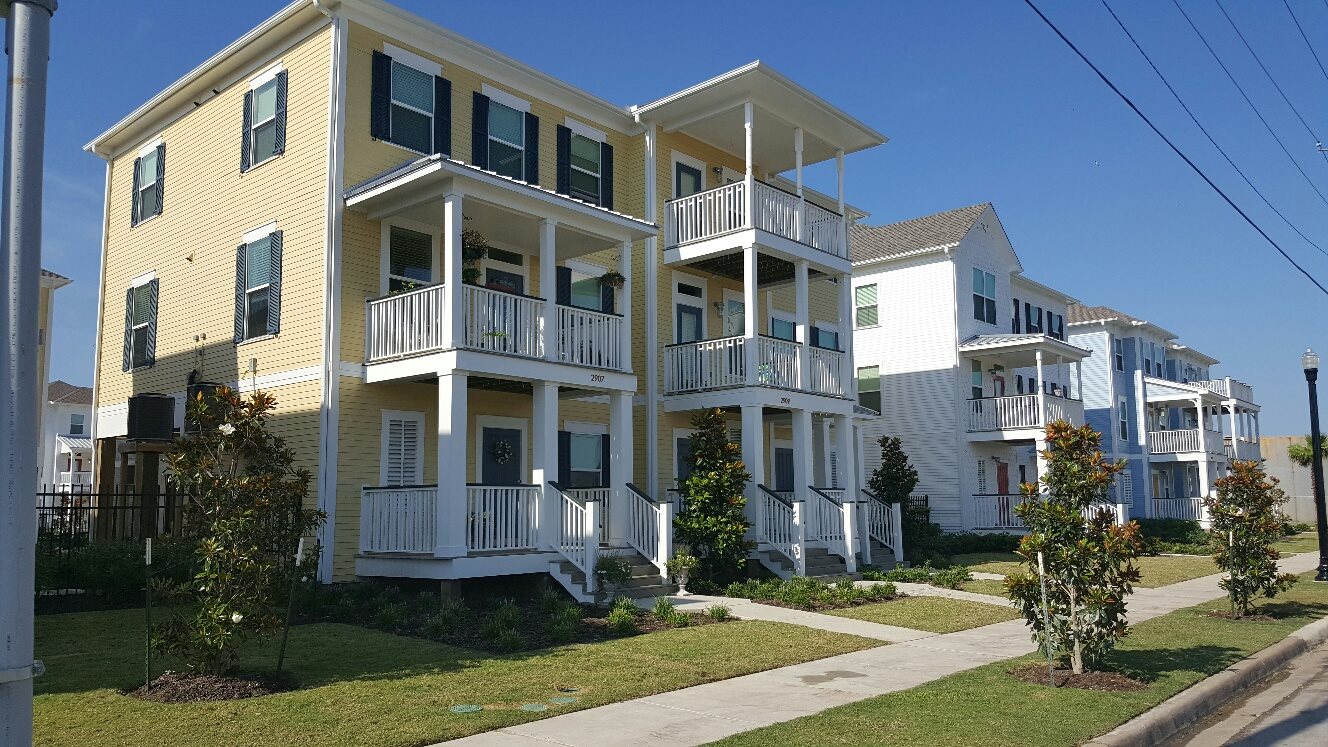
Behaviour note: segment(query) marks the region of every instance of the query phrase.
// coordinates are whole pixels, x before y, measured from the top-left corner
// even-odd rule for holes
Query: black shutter
[[[472,146],[471,163],[479,168],[488,170],[489,166],[488,157],[489,98],[478,92],[474,92],[472,102]]]
[[[451,156],[452,106],[452,90],[450,81],[435,75],[434,82],[434,90],[433,151],[447,156]]]
[[[614,288],[610,285],[601,283],[600,287],[601,291],[601,310],[608,313],[615,313],[615,295]]]
[[[556,285],[555,304],[560,305],[567,306],[571,304],[571,269],[566,267],[560,266],[556,268]]]
[[[139,177],[141,158],[135,158],[133,166],[131,212],[131,226],[135,226],[140,222],[138,197],[140,186]]]
[[[391,97],[391,72],[392,60],[388,55],[375,50],[372,54],[371,99],[371,120],[370,125],[371,137],[378,140],[390,141],[391,137],[390,117]]]
[[[570,192],[570,160],[571,130],[559,124],[556,129],[556,183],[555,192],[569,196]]]
[[[600,206],[612,210],[614,205],[613,194],[613,148],[606,143],[601,143],[601,165]]]
[[[155,278],[149,282],[149,317],[147,329],[146,354],[145,366],[152,366],[155,362],[155,350],[157,330],[157,322],[159,291],[159,281]]]
[[[564,431],[558,431],[558,467],[557,471],[559,484],[564,488],[570,487],[571,475],[570,444],[570,432]]]
[[[1024,316],[1025,332],[1032,333],[1034,329],[1032,318],[1032,309],[1031,304],[1026,302],[1024,305]]]
[[[135,290],[131,287],[127,292],[126,300],[123,357],[122,370],[127,372],[133,368],[132,353],[133,313]]]
[[[1018,334],[1021,330],[1020,307],[1020,301],[1017,299],[1013,299],[1013,306],[1012,332]]]
[[[269,296],[268,307],[267,333],[271,335],[279,334],[280,328],[282,252],[283,238],[282,231],[278,230],[273,232],[270,236]]]
[[[610,439],[609,435],[605,434],[601,436],[601,487],[609,487],[611,484],[611,458]]]
[[[237,247],[236,260],[234,322],[234,342],[238,344],[245,339],[245,315],[246,267],[247,244],[241,244]]]
[[[240,169],[243,174],[251,167],[251,140],[253,89],[245,93],[243,101],[242,128],[242,140]]]
[[[277,84],[276,91],[276,107],[274,127],[274,156],[284,153],[286,142],[287,84],[287,71],[283,70],[276,75]]]
[[[809,343],[814,347],[822,347],[820,339],[820,334],[821,330],[817,327],[811,325],[809,335],[810,338]]]
[[[153,215],[160,215],[163,210],[164,170],[164,159],[165,145],[160,143],[157,147],[156,180],[155,186],[156,200],[156,211]]]
[[[524,159],[524,171],[525,181],[531,184],[539,184],[539,118],[528,112],[524,115],[525,142]]]

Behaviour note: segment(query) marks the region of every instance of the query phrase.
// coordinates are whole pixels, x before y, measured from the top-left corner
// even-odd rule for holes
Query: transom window
[[[388,292],[392,293],[405,291],[432,281],[432,237],[428,234],[397,226],[390,226],[389,242]]]
[[[133,296],[131,318],[131,336],[132,366],[136,368],[148,365],[152,362],[149,341],[149,327],[153,320],[152,283],[146,283],[136,286],[133,290]]]
[[[391,141],[421,153],[432,153],[433,118],[435,109],[433,76],[394,59],[392,63],[391,94]]]
[[[603,485],[603,436],[596,434],[570,433],[570,480],[572,488],[589,487],[599,487]]]
[[[154,148],[147,152],[138,159],[137,181],[138,191],[136,195],[138,220],[141,221],[160,213],[160,204],[157,191],[157,176],[159,159],[158,150]]]
[[[252,126],[250,135],[254,164],[260,163],[275,155],[277,151],[277,97],[279,81],[277,76],[254,89],[252,98],[253,102],[251,115]]]
[[[246,245],[245,268],[245,297],[244,340],[268,334],[269,307],[271,300],[272,237],[270,235]]]
[[[489,103],[489,169],[499,174],[518,180],[524,180],[524,152],[525,148],[524,127],[524,113],[492,99]]]
[[[997,323],[995,275],[974,267],[973,272],[973,311],[974,319],[993,325]]]
[[[860,285],[854,289],[855,319],[855,327],[860,328],[877,326],[879,322],[878,289],[876,284]]]
[[[575,132],[571,134],[570,161],[571,170],[570,181],[572,196],[598,204],[600,200],[601,188],[601,143]]]
[[[881,412],[881,390],[879,366],[859,367],[857,371],[858,387],[858,399],[860,404],[877,412]]]

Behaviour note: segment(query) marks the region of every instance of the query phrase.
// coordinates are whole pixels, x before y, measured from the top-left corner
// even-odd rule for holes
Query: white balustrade
[[[799,239],[800,198],[796,195],[784,191],[762,182],[756,181],[755,186],[754,198],[755,216],[754,227],[795,241]]]
[[[597,584],[594,569],[598,559],[599,533],[598,529],[600,504],[596,501],[583,502],[563,491],[558,491],[562,502],[560,515],[559,550],[573,565],[586,576],[586,591],[594,591]]]
[[[623,317],[614,314],[569,306],[559,305],[557,309],[558,341],[558,359],[563,362],[586,366],[619,370],[623,368],[620,338],[623,333]]]
[[[843,258],[848,257],[842,230],[842,217],[834,211],[768,184],[756,180],[753,193],[754,220],[748,220],[748,208],[745,182],[739,181],[667,202],[665,208],[666,246],[671,248],[745,229],[754,228],[802,243],[819,251]]]
[[[808,378],[809,390],[813,392],[835,396],[844,396],[846,392],[844,384],[846,377],[844,371],[844,352],[812,346],[809,350],[809,366],[810,370]]]
[[[670,393],[701,390],[741,385],[745,383],[744,366],[744,338],[739,336],[672,345],[665,348],[665,392]]]
[[[433,486],[414,487],[367,487],[362,490],[360,521],[360,550],[364,553],[408,553],[433,554],[436,543],[436,511],[439,491]]]
[[[1017,428],[1029,428],[1038,427],[1042,424],[1039,412],[1037,395],[1014,395],[1016,396],[994,397],[969,400],[969,431],[986,431]]]
[[[464,347],[490,352],[529,357],[542,357],[541,317],[544,300],[478,286],[466,285],[463,290]]]
[[[1022,520],[1016,514],[1014,509],[1026,500],[1025,496],[1018,494],[1014,495],[973,495],[974,515],[974,527],[982,529],[1002,529],[1021,528],[1025,526]]]
[[[666,227],[666,246],[673,247],[706,239],[743,229],[748,227],[747,216],[746,184],[740,181],[667,202],[665,207]]]
[[[758,491],[763,504],[762,519],[762,539],[783,555],[791,560],[795,559],[796,533],[794,523],[794,511],[791,503],[773,495],[764,491]]]
[[[862,491],[868,499],[866,503],[867,533],[869,537],[876,540],[893,552],[896,560],[902,560],[903,555],[902,540],[902,517],[900,504],[888,503],[868,491]]]
[[[1182,498],[1153,498],[1152,503],[1152,518],[1163,518],[1199,521],[1204,522],[1208,520],[1207,510],[1203,505],[1201,497],[1184,497]]]
[[[1206,429],[1203,434],[1204,450],[1200,445],[1200,429],[1180,429],[1174,430],[1150,431],[1148,435],[1150,454],[1165,454],[1198,452],[1206,450],[1210,454],[1221,455],[1225,453],[1224,439],[1220,432]]]
[[[624,502],[627,518],[627,540],[630,545],[660,569],[662,574],[667,574],[668,548],[671,530],[671,515],[670,504],[666,502],[656,502],[629,486],[625,491]]]
[[[811,488],[807,504],[808,528],[806,534],[808,539],[818,539],[826,544],[828,551],[843,557],[851,566],[855,553],[852,543],[855,539],[847,534],[849,522],[848,515],[857,509],[854,503],[844,503],[845,491],[841,489],[821,488]]]
[[[608,518],[612,489],[608,487],[597,487],[595,488],[570,488],[563,491],[581,503],[597,502],[600,508],[599,513],[598,534],[601,542],[608,543]]]
[[[763,386],[788,389],[800,389],[799,364],[800,343],[767,336],[757,337],[758,349],[758,360],[757,383]]]
[[[1224,438],[1225,450],[1226,455],[1229,460],[1251,460],[1256,461],[1261,459],[1260,443],[1240,438],[1234,439],[1228,436]]]
[[[1240,381],[1228,377],[1223,379],[1198,381],[1192,382],[1194,385],[1202,387],[1226,397],[1250,403],[1255,403],[1252,387]]]
[[[1086,520],[1094,520],[1103,509],[1111,514],[1113,523],[1122,527],[1125,523],[1125,508],[1124,504],[1115,504],[1111,503],[1094,501],[1081,512]]]
[[[468,521],[467,530],[467,548],[472,551],[524,550],[537,548],[538,515],[541,489],[537,486],[471,486],[466,487]]]
[[[1085,423],[1083,402],[1079,400],[1067,399],[1055,396],[1047,395],[1045,399],[1047,411],[1047,422],[1062,420],[1066,421],[1073,425],[1081,425]]]
[[[445,302],[444,285],[432,285],[366,302],[366,360],[370,363],[442,349],[443,313]]]
[[[818,250],[843,258],[847,256],[840,229],[843,220],[838,213],[808,201],[805,206],[805,216],[802,242]]]

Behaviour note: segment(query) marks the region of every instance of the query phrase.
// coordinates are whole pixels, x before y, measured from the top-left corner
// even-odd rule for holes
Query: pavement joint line
[[[749,724],[756,728],[765,725],[761,722],[717,714],[692,708],[672,705],[651,700],[651,698],[667,695],[668,691],[654,696],[648,696],[640,701],[644,704],[650,705],[674,711],[723,720],[741,724]]]

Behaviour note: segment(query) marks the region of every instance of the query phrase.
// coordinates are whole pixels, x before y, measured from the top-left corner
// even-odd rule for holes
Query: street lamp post
[[[1303,369],[1307,380],[1310,412],[1312,460],[1311,466],[1315,505],[1319,553],[1319,563],[1315,581],[1328,583],[1328,511],[1325,506],[1325,492],[1317,393],[1317,381],[1319,358],[1312,350],[1307,348],[1301,359]]]

